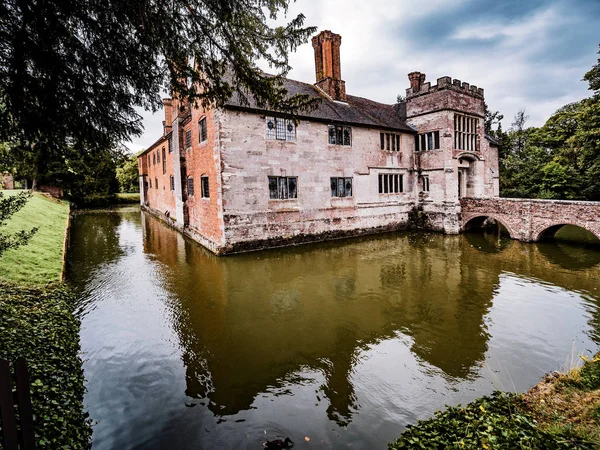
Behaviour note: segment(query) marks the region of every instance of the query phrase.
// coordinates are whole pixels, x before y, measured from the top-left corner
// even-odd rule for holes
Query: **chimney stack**
[[[408,77],[410,81],[410,85],[413,93],[416,93],[420,91],[425,81],[426,77],[427,76],[423,73],[417,72],[412,72],[408,74]]]
[[[341,78],[340,54],[341,36],[328,30],[324,30],[318,35],[312,38],[312,43],[315,55],[316,85],[333,99],[346,102],[347,100],[345,88],[345,83]]]
[[[172,129],[172,121],[173,123],[172,114],[173,109],[172,106],[172,99],[168,98],[163,99],[163,103],[165,118],[163,122],[163,136],[169,133]]]

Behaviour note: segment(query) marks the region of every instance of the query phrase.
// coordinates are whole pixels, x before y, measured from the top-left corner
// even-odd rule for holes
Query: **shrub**
[[[497,392],[488,397],[482,397],[464,407],[449,407],[445,412],[437,412],[435,416],[414,426],[409,425],[400,438],[388,445],[388,450],[407,449],[516,449],[522,448],[533,449],[583,449],[594,448],[592,444],[586,442],[567,431],[552,433],[540,429],[533,418],[523,410],[521,397],[515,394],[510,394]]]
[[[0,283],[0,358],[14,362],[19,356],[26,359],[29,369],[36,441],[36,447],[40,449],[55,449],[60,448],[85,449],[90,447],[91,429],[89,420],[83,408],[84,380],[81,360],[79,356],[79,322],[74,315],[74,296],[67,287],[61,286],[45,288],[25,288]]]

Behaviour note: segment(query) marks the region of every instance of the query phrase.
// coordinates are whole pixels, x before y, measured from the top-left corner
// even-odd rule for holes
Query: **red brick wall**
[[[173,153],[169,152],[168,140],[162,140],[156,144],[144,155],[138,159],[138,164],[147,165],[147,177],[148,187],[146,201],[150,207],[164,213],[168,212],[171,217],[175,217],[175,199],[174,192],[170,188],[170,176],[173,175]],[[163,173],[163,164],[162,149],[165,148],[166,164],[166,173]],[[160,162],[157,160],[160,153]],[[156,164],[154,160],[156,154]],[[158,180],[158,188],[156,183]],[[150,188],[150,181],[152,186]]]
[[[219,202],[221,189],[220,170],[220,158],[218,124],[215,120],[214,110],[200,107],[192,109],[192,116],[190,122],[184,126],[183,136],[186,130],[191,130],[192,140],[192,149],[185,151],[187,177],[192,177],[194,181],[194,195],[187,198],[189,221],[189,227],[210,240],[217,243],[221,241],[223,224],[219,211]],[[202,198],[201,191],[201,176],[209,176],[209,198]],[[207,140],[200,143],[200,134],[199,121],[206,116],[207,126]],[[187,180],[184,180],[185,186],[187,191]]]

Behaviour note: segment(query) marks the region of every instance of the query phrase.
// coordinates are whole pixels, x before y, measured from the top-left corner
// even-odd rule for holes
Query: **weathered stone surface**
[[[538,241],[543,237],[544,233],[552,227],[569,224],[581,227],[589,231],[600,239],[600,202],[554,200],[541,200],[498,198],[462,198],[461,203],[461,229],[465,228],[469,221],[479,217],[490,217],[501,223],[508,231],[512,238],[527,242]]]

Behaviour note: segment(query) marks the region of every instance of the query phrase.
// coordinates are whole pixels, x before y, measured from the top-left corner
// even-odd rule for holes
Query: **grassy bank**
[[[38,231],[26,246],[7,251],[0,259],[0,281],[16,283],[22,285],[37,285],[59,281],[62,268],[62,261],[64,234],[69,211],[69,206],[68,202],[50,198],[36,192],[23,209],[19,211],[8,221],[7,226],[3,228],[3,232],[11,234],[18,231],[39,227]],[[5,195],[12,195],[18,191],[3,191]]]
[[[138,193],[121,193],[117,194],[117,200],[119,204],[139,204],[140,202],[140,194]]]
[[[73,449],[90,448],[91,427],[83,408],[84,381],[81,360],[79,356],[79,321],[75,316],[75,298],[66,285],[58,283],[62,269],[63,246],[69,210],[68,202],[55,200],[36,193],[23,208],[12,217],[2,231],[8,233],[39,226],[39,230],[27,245],[8,251],[0,257],[0,358],[13,362],[20,357],[25,358],[29,367],[37,448],[46,449],[68,448]],[[15,193],[4,191],[8,195]]]
[[[398,439],[388,445],[388,449],[498,449],[600,449],[600,353],[592,360],[586,361],[583,367],[571,371],[567,374],[555,374],[547,377],[526,394],[522,395],[497,392],[488,397],[483,397],[465,406],[450,407],[429,420],[419,421],[417,425],[408,427]]]

